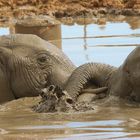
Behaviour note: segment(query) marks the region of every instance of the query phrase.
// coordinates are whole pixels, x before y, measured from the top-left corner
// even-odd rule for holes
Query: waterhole
[[[99,107],[91,112],[69,114],[71,113],[57,113],[47,114],[43,113],[41,114],[32,112],[29,107],[36,99],[31,100],[26,98],[18,101],[13,101],[5,105],[0,105],[0,139],[8,140],[23,139],[30,139],[28,140],[39,139],[41,140],[46,139],[52,139],[63,140],[67,139],[72,140],[78,139],[85,140],[94,140],[92,139],[101,140],[111,139],[122,140],[136,140],[140,139],[140,109],[136,107],[128,106],[123,106],[119,105],[115,106]],[[56,37],[56,32],[51,32],[51,39],[47,40],[53,43],[65,52],[74,64],[78,66],[86,62],[95,62],[106,63],[117,67],[121,65],[127,56],[135,47],[140,46],[140,17],[126,17],[113,17],[105,18],[103,23],[95,22],[95,19],[90,19],[91,22],[87,24],[85,22],[81,24],[77,22],[70,24],[65,20],[65,22],[61,20],[62,24],[57,27],[58,33]],[[6,27],[0,27],[0,35],[10,34],[12,28],[8,26]],[[55,35],[55,38],[52,36]]]

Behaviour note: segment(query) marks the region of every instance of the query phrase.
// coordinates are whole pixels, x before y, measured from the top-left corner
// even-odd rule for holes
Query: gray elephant
[[[120,97],[120,98],[131,101],[140,103],[140,47],[137,47],[130,53],[122,65],[118,68],[103,64],[95,63],[89,63],[82,65],[73,71],[73,72],[69,78],[65,85],[64,90],[66,90],[72,98],[72,99],[77,100],[79,95],[83,88],[84,88],[88,85],[95,85],[98,87],[108,87],[106,94],[107,95],[111,96],[111,95]],[[81,95],[81,97],[84,101],[86,97],[88,100],[92,101],[92,94],[86,95],[88,94],[83,95],[85,94]],[[89,89],[84,91],[90,92],[88,93],[93,92],[93,89]],[[103,92],[105,91],[100,91]]]
[[[60,50],[51,44],[36,36],[37,35],[21,34],[12,34],[14,35],[1,36],[0,39],[0,103],[6,102],[15,99],[23,97],[36,96],[40,93],[41,89],[51,84],[60,86],[61,88],[64,85],[74,69],[76,68],[64,53]]]

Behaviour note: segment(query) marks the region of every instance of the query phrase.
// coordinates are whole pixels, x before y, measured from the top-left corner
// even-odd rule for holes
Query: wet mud
[[[40,95],[41,96],[41,100],[35,105],[32,107],[33,111],[40,113],[45,113],[62,112],[82,112],[94,110],[94,105],[93,105],[88,102],[77,102],[73,101],[73,100],[66,91],[64,91],[59,87],[52,85],[48,87],[44,89],[43,89]]]
[[[102,93],[92,94],[85,93],[85,95],[81,94],[78,96],[76,100],[73,100],[68,93],[57,86],[52,85],[48,87],[41,90],[43,91],[40,93],[40,97],[39,101],[35,100],[37,101],[36,104],[31,107],[31,110],[38,113],[57,113],[55,112],[62,113],[75,113],[80,112],[78,113],[93,111],[97,111],[96,105],[97,106],[103,107],[106,106],[121,106],[119,105],[125,106],[140,107],[140,104],[126,99],[120,99],[119,97],[113,96],[107,96],[107,94],[106,93]],[[94,96],[91,96],[92,95]]]

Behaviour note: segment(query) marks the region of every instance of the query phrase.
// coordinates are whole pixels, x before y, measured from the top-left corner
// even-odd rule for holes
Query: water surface
[[[122,104],[113,105],[111,104],[105,107],[95,107],[95,111],[83,113],[76,113],[74,114],[66,113],[44,114],[46,113],[39,114],[31,111],[30,107],[36,99],[21,99],[18,101],[14,101],[0,107],[0,138],[3,139],[14,139],[12,140],[19,139],[41,139],[52,139],[63,140],[67,139],[72,140],[79,139],[84,140],[86,139],[91,140],[95,139],[98,140],[102,139],[104,140],[108,139],[125,140],[136,140],[140,139],[140,109],[129,105],[120,105]],[[77,66],[78,66],[86,62],[94,61],[95,62],[106,63],[115,66],[120,66],[124,60],[127,56],[135,47],[140,46],[140,19],[135,17],[130,20],[129,18],[125,17],[122,21],[118,21],[116,17],[114,20],[108,20],[105,25],[100,25],[93,23],[86,25],[81,25],[75,24],[70,26],[61,24],[61,40],[55,40],[50,42],[62,42],[62,49]],[[9,27],[5,28],[0,28],[0,35],[9,34],[10,32]]]

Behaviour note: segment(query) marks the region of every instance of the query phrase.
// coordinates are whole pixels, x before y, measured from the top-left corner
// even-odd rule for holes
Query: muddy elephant
[[[106,94],[108,96],[117,96],[123,99],[135,102],[139,102],[140,104],[140,47],[137,47],[130,53],[122,65],[118,68],[103,64],[95,63],[89,63],[82,65],[74,70],[73,72],[66,83],[64,88],[74,100],[77,100],[80,93],[86,86],[86,89],[89,84],[95,85],[98,87],[107,87]],[[93,94],[88,94],[90,95],[84,94],[86,95],[81,95],[83,99],[88,98],[88,100],[92,101]],[[85,91],[89,93],[93,92],[94,89],[91,88],[86,90]]]
[[[76,67],[74,65],[64,53],[59,49],[53,45],[35,35],[27,34],[11,34],[13,35],[1,36],[0,39],[0,103],[6,102],[11,100],[16,99],[23,97],[35,96],[39,95],[41,89],[51,84],[56,85],[63,87],[64,83],[66,83],[66,82],[68,78]]]

